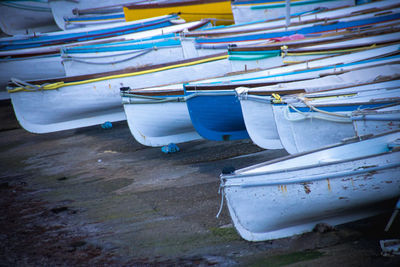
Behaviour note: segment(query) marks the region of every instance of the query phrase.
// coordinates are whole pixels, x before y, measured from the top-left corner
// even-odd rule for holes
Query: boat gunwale
[[[31,57],[52,54],[57,54],[61,51],[61,47],[54,47],[51,51],[39,52],[31,52],[20,54],[19,53],[15,54],[0,56],[0,58],[9,58],[7,57],[18,58],[23,57],[23,58],[27,57]],[[90,45],[103,44],[117,42],[127,41],[128,40],[124,38],[109,40],[106,39],[110,37],[106,37],[102,38],[97,38],[90,42]],[[185,28],[173,33],[177,34],[185,29],[192,30],[203,27],[205,25],[211,21],[208,19],[202,19],[199,23],[190,27]],[[88,44],[81,44],[78,42],[68,43],[67,46],[69,48],[78,48],[81,46],[85,46]],[[60,45],[58,44],[51,44],[54,45]],[[176,25],[172,25],[170,26],[174,26]]]
[[[269,96],[273,93],[276,93],[284,95],[284,94],[288,94],[292,95],[293,94],[303,93],[310,94],[317,93],[332,92],[330,91],[345,89],[354,87],[356,85],[349,85],[347,86],[337,87],[328,89],[320,90],[319,90],[315,92],[306,92],[306,89],[302,88],[285,89],[281,89],[279,88],[259,91],[251,90],[247,91],[246,94],[251,95]],[[400,74],[393,77],[391,75],[390,77],[386,76],[384,77],[379,79],[378,81],[374,81],[362,83],[357,84],[357,87],[360,86],[372,85],[376,83],[400,80]],[[309,79],[307,80],[303,80],[306,81],[310,81],[314,79]],[[308,95],[304,95],[304,97],[308,97]],[[243,99],[246,100],[246,98]],[[293,92],[295,93],[290,93]]]
[[[336,23],[332,23],[328,24],[336,25],[335,28],[325,29],[324,27],[329,25],[314,25],[310,26],[308,25],[304,28],[289,31],[289,32],[284,31],[274,32],[257,31],[246,34],[240,35],[232,35],[220,37],[212,37],[208,38],[204,37],[201,37],[196,40],[196,44],[200,45],[209,44],[221,44],[235,42],[239,43],[257,40],[270,40],[279,37],[285,36],[284,33],[291,34],[321,34],[328,33],[330,34],[340,32],[349,31],[353,31],[365,28],[370,28],[376,25],[380,25],[390,23],[395,21],[399,21],[400,13],[396,13],[381,17],[375,17],[351,21],[336,21]],[[307,32],[311,30],[311,32]]]
[[[388,10],[389,11],[393,8],[399,8],[400,4],[395,4],[390,6],[389,6],[382,9],[378,9],[363,13],[363,12],[348,13],[348,14],[342,16],[338,16],[327,18],[320,18],[297,22],[291,23],[290,26],[301,26],[305,24],[309,24],[321,22],[325,22],[324,24],[317,24],[318,26],[323,25],[329,25],[326,23],[329,20],[337,20],[328,22],[330,23],[337,22],[338,19],[348,18],[357,15],[363,15],[380,12]],[[201,31],[197,32],[190,33],[185,33],[185,37],[211,36],[210,37],[222,36],[230,34],[241,34],[248,33],[256,31],[263,31],[270,30],[279,29],[284,27],[284,25],[278,25],[276,26],[268,26],[255,29],[251,29],[247,30],[246,29],[235,31],[235,27],[233,26],[231,31],[226,31],[210,32],[213,30],[206,30],[202,33]],[[274,19],[276,20],[271,20],[260,22],[261,23],[265,23],[282,20],[283,19]],[[291,17],[291,19],[301,18],[301,15],[295,17]],[[335,11],[333,10],[326,10],[329,11]],[[241,25],[237,25],[238,28]]]
[[[118,34],[131,31],[135,31],[133,33],[145,31],[154,29],[145,29],[147,28],[159,25],[166,23],[171,23],[171,25],[168,25],[157,28],[156,29],[162,28],[174,25],[169,18],[167,20],[149,24],[134,27],[111,31],[105,33],[91,34],[86,35],[82,36],[65,38],[56,39],[49,41],[43,40],[45,41],[40,41],[18,44],[4,45],[4,47],[13,47],[13,45],[28,45],[26,49],[30,48],[34,48],[38,47],[39,48],[51,46],[56,45],[61,45],[65,44],[67,45],[70,43],[79,42],[79,39],[86,38],[91,38],[88,40],[97,40],[101,39],[115,37],[120,35]],[[4,50],[0,50],[5,52],[11,50],[25,49],[24,48],[10,49],[9,48]],[[131,33],[125,33],[128,34],[133,34]]]
[[[375,104],[386,104],[390,105],[393,104],[400,103],[400,97],[392,97],[390,98],[382,98],[372,99],[368,102],[369,101],[361,102],[337,103],[331,103],[321,104],[309,102],[307,102],[310,106],[307,105],[302,102],[297,103],[302,105],[300,106],[293,103],[289,103],[292,105],[296,108],[308,108],[311,106],[317,108],[339,107],[359,106]],[[288,105],[285,103],[273,103],[273,105]],[[293,109],[293,112],[296,112],[293,108],[289,106],[290,110],[291,113]],[[307,112],[316,112],[312,110],[308,110],[310,111],[304,111]],[[399,90],[400,86],[395,89]],[[385,90],[383,89],[375,89],[378,90]],[[332,95],[333,98],[336,95]],[[368,108],[363,108],[366,109],[370,109]],[[340,97],[340,95],[337,96]]]
[[[235,179],[240,179],[244,177],[252,177],[260,175],[268,175],[285,172],[285,173],[292,172],[301,171],[307,169],[311,169],[319,167],[325,167],[331,165],[336,165],[348,162],[349,161],[357,161],[374,157],[380,157],[389,154],[393,153],[397,153],[400,151],[388,151],[376,154],[372,154],[364,157],[352,158],[348,160],[329,162],[332,164],[319,164],[309,165],[303,168],[301,167],[296,167],[284,170],[285,171],[279,170],[281,171],[262,172],[251,174],[241,174],[240,177],[222,177],[227,180],[220,186],[224,188],[229,187],[237,187],[246,188],[264,186],[288,185],[291,184],[305,184],[322,180],[327,179],[335,179],[351,175],[359,175],[365,173],[394,168],[400,167],[400,162],[388,164],[381,166],[368,166],[368,168],[354,169],[341,172],[340,173],[336,172],[326,174],[322,174],[310,176],[306,176],[299,179],[295,178],[285,178],[275,179],[278,181],[270,181],[255,183],[247,183],[243,181],[239,184],[225,184],[229,179],[231,183]]]
[[[87,74],[67,77],[63,77],[50,79],[40,80],[26,81],[29,83],[36,85],[47,83],[66,82],[72,82],[85,80],[98,78],[115,75],[132,73],[137,72],[144,71],[166,67],[174,65],[178,65],[183,64],[204,60],[227,55],[227,51],[222,53],[220,53],[193,58],[159,64],[142,67],[136,67],[138,68],[133,67],[125,68],[121,70],[105,72],[92,74]],[[10,85],[13,87],[15,86]]]
[[[185,1],[169,2],[164,3],[164,2],[159,3],[141,4],[134,4],[128,5],[130,4],[124,4],[123,7],[131,10],[138,9],[154,9],[154,8],[158,9],[172,7],[188,6],[197,5],[209,4],[213,3],[217,3],[230,2],[230,0],[183,0]]]
[[[218,84],[208,83],[200,84],[202,83],[190,85],[191,84],[185,85],[185,90],[189,91],[204,90],[234,90],[239,87],[244,87],[253,88],[267,86],[271,86],[276,85],[282,83],[294,82],[310,80],[316,78],[306,78],[302,79],[286,81],[277,81],[253,83],[232,82],[228,81],[230,83],[224,84],[222,83]],[[351,72],[351,71],[367,69],[369,68],[382,66],[400,64],[400,59],[389,63],[383,63],[377,64],[370,66],[361,67],[348,70],[333,72],[335,73],[321,73],[320,78],[329,76],[342,74]],[[269,69],[264,69],[261,71],[266,71]],[[313,68],[309,68],[311,69],[306,70],[313,70]],[[287,66],[286,64],[282,66]]]
[[[126,92],[122,93],[122,96],[125,97],[130,97],[135,98],[136,95],[143,96],[184,96],[184,90],[182,89],[176,89],[156,90],[148,90],[148,91],[141,89],[136,89]]]
[[[279,48],[283,46],[294,47],[294,48],[312,44],[319,45],[330,43],[337,41],[346,41],[360,38],[378,36],[381,34],[388,34],[400,32],[400,28],[394,28],[394,26],[400,26],[400,20],[398,23],[387,25],[380,26],[372,29],[366,29],[359,32],[355,35],[354,31],[344,31],[336,33],[328,33],[324,35],[320,36],[310,36],[300,40],[307,41],[302,43],[297,43],[298,40],[281,41],[277,42],[260,44],[252,45],[234,46],[234,45],[228,47],[228,51],[238,51],[236,52],[245,51],[259,51],[268,50],[272,47],[272,50]],[[316,41],[313,39],[320,39],[325,37],[329,39],[325,40]],[[331,37],[342,36],[338,38],[330,38]]]
[[[320,167],[343,163],[352,160],[357,160],[376,156],[384,154],[399,152],[400,151],[395,149],[380,153],[375,153],[353,158],[342,160],[319,163],[305,166],[295,167],[287,169],[281,169],[277,170],[260,172],[252,173],[243,173],[245,172],[269,165],[297,158],[319,152],[325,150],[343,146],[350,144],[354,144],[360,142],[370,140],[381,137],[387,135],[391,135],[396,133],[400,133],[400,130],[391,131],[375,135],[371,135],[355,136],[338,143],[307,151],[285,156],[283,157],[264,162],[240,169],[236,171],[232,174],[221,174],[220,176],[221,180],[238,179],[243,177],[247,177],[260,175],[277,173],[281,172],[294,171],[316,167]],[[395,138],[392,140],[396,140]]]

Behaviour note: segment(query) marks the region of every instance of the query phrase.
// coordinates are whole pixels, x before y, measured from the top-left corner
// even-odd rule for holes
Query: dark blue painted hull
[[[187,105],[192,122],[193,125],[197,132],[204,138],[217,141],[245,139],[249,138],[244,122],[240,103],[233,91],[231,95],[222,94],[220,95],[198,95],[187,100]]]

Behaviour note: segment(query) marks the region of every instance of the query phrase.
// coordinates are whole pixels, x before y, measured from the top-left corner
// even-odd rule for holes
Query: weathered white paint
[[[262,5],[268,5],[268,3],[262,3],[260,4],[248,4],[244,5],[234,4],[232,6],[232,10],[234,17],[235,23],[237,24],[250,22],[262,20],[268,20],[285,17],[286,13],[286,7],[278,8],[252,9],[253,6]],[[294,14],[306,11],[310,11],[319,8],[332,8],[344,6],[351,6],[355,5],[355,0],[342,0],[340,1],[328,1],[320,3],[307,4],[307,5],[294,6],[292,5],[290,9],[291,14]],[[274,2],[269,5],[285,4],[285,0],[280,2]],[[300,2],[308,2],[306,1],[297,1]]]
[[[46,32],[58,30],[47,1],[8,1],[3,4],[1,0],[0,5],[0,25],[1,31],[9,35],[21,35],[36,32]],[[11,6],[7,4],[15,5],[17,6]]]
[[[354,91],[353,87],[363,83],[370,83],[380,78],[395,76],[400,72],[400,65],[396,64],[393,65],[381,66],[352,71],[344,74],[328,76],[299,82],[281,83],[273,86],[269,86],[254,88],[238,88],[237,91],[239,100],[242,108],[243,116],[247,131],[253,142],[260,147],[267,149],[274,149],[283,148],[279,136],[276,126],[275,119],[270,100],[270,96],[262,96],[258,95],[256,100],[247,92],[259,93],[266,92],[278,92],[282,90],[288,91],[298,89],[304,89],[308,92],[314,92],[320,90],[332,90],[339,87],[349,87],[348,92]],[[379,83],[375,86],[370,84],[368,88],[379,88]],[[328,93],[326,92],[318,94],[322,96]],[[388,83],[384,86],[393,86]],[[314,95],[318,95],[316,92]]]
[[[167,145],[171,142],[176,144],[194,140],[201,139],[192,125],[189,113],[185,102],[151,103],[147,100],[130,96],[131,97],[123,97],[124,108],[130,130],[135,139],[140,143],[147,146],[160,146]],[[183,89],[181,84],[176,85],[160,88],[160,90],[179,89]],[[163,97],[159,97],[159,99],[169,99],[165,96]],[[135,104],[128,102],[135,101]]]
[[[347,116],[347,118],[339,117],[318,112],[305,112],[301,113],[293,112],[289,112],[289,105],[273,105],[274,117],[280,140],[284,148],[291,154],[312,150],[339,142],[342,140],[356,136],[351,119],[351,112],[340,111],[333,113]],[[340,107],[340,105],[346,104],[357,105],[357,103],[368,103],[373,104],[380,100],[393,98],[397,97],[399,101],[400,91],[398,81],[387,84],[382,82],[382,88],[390,88],[394,85],[396,89],[381,89],[364,92],[367,90],[371,90],[369,86],[351,88],[356,95],[352,96],[335,97],[314,101],[309,99],[306,103],[317,108],[323,105],[328,105],[334,108]],[[375,122],[376,127],[371,133],[377,134],[391,130],[386,121]],[[290,103],[295,107],[306,106],[302,103]],[[342,94],[341,90],[337,90],[336,94]],[[360,129],[363,124],[359,124]],[[309,97],[313,94],[308,94]]]
[[[336,146],[263,163],[235,171],[232,175],[221,175],[221,184],[228,208],[235,227],[241,236],[248,241],[259,241],[275,239],[300,234],[311,231],[317,223],[326,223],[332,225],[337,225],[375,215],[384,211],[380,203],[399,197],[400,187],[400,170],[399,157],[400,151],[396,150],[389,152],[388,143],[399,141],[399,131],[374,138],[358,142]]]

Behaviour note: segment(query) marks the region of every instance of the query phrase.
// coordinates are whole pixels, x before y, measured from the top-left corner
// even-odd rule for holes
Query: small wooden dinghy
[[[359,140],[343,144],[339,144],[313,151],[286,157],[237,170],[232,173],[221,175],[221,188],[235,227],[241,236],[248,241],[262,241],[286,237],[312,231],[316,224],[321,223],[336,225],[365,218],[383,212],[387,208],[391,208],[400,195],[400,131],[395,131],[364,140]]]
[[[180,15],[185,21],[195,21],[203,19],[213,19],[217,25],[228,25],[234,23],[231,8],[231,0],[186,0],[182,1],[174,1],[157,3],[147,4],[124,5],[124,10],[126,21],[136,20],[144,18],[175,13]]]

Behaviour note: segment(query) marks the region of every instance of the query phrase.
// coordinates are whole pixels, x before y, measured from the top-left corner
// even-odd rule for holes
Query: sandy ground
[[[317,231],[293,237],[264,242],[248,242],[241,239],[232,226],[226,205],[220,217],[216,218],[221,198],[218,192],[220,171],[226,166],[242,167],[286,155],[285,150],[262,150],[248,140],[220,142],[202,140],[180,144],[180,152],[172,154],[163,154],[159,148],[150,148],[138,144],[131,135],[126,122],[114,123],[113,129],[103,129],[99,126],[40,135],[31,134],[18,127],[9,105],[1,105],[0,149],[0,266],[226,266],[400,266],[400,256],[382,257],[379,245],[381,239],[399,238],[400,216],[395,222],[388,233],[383,230],[392,212],[388,212],[376,217],[331,228],[323,227]]]

